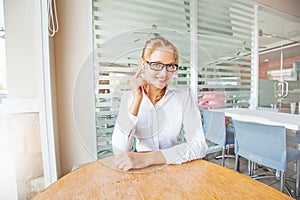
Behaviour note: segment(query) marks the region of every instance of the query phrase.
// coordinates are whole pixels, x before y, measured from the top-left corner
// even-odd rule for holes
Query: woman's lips
[[[164,83],[167,81],[167,78],[158,77],[156,78],[159,82]]]

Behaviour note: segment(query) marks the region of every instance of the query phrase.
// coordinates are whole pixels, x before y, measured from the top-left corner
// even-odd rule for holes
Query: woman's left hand
[[[127,171],[131,169],[135,169],[144,168],[148,166],[147,162],[147,154],[145,153],[130,152],[126,152],[116,156],[115,161],[116,167],[125,171]]]
[[[166,162],[165,158],[161,152],[159,151],[155,151],[151,152],[127,152],[120,154],[115,157],[115,163],[116,167],[125,171],[127,171],[131,169],[139,169],[147,167],[151,165],[160,164],[165,164]]]

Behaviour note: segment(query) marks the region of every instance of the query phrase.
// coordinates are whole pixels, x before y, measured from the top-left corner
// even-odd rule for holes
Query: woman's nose
[[[168,72],[166,67],[165,65],[161,71],[161,73],[165,75],[169,73]]]

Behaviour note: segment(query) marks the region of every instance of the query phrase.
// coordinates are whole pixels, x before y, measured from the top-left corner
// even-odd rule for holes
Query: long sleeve
[[[178,164],[196,159],[202,158],[206,155],[208,147],[203,132],[200,113],[196,103],[193,99],[190,90],[184,95],[178,98],[186,98],[183,102],[182,113],[182,122],[186,143],[184,143],[162,150],[162,152],[166,159],[168,164]]]
[[[125,93],[122,97],[119,109],[119,111],[114,130],[112,137],[112,145],[114,154],[118,154],[122,152],[130,151],[132,147],[133,142],[135,133],[135,127],[138,121],[136,116],[132,115],[129,111],[129,106],[131,101],[131,97],[130,93]]]

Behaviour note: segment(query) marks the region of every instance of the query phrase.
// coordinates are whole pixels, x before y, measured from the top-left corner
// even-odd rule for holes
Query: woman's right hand
[[[133,78],[130,82],[130,86],[132,91],[133,91],[134,98],[136,98],[138,100],[142,99],[142,96],[143,86],[147,84],[146,80],[142,77],[141,76],[141,75],[143,71],[142,66],[136,73]]]
[[[133,95],[134,97],[130,107],[129,108],[129,112],[135,116],[137,116],[139,110],[140,104],[142,100],[143,94],[142,95],[143,90],[143,86],[147,84],[147,83],[143,77],[141,77],[141,74],[143,69],[141,67],[136,73],[130,83],[131,90],[133,91]]]

